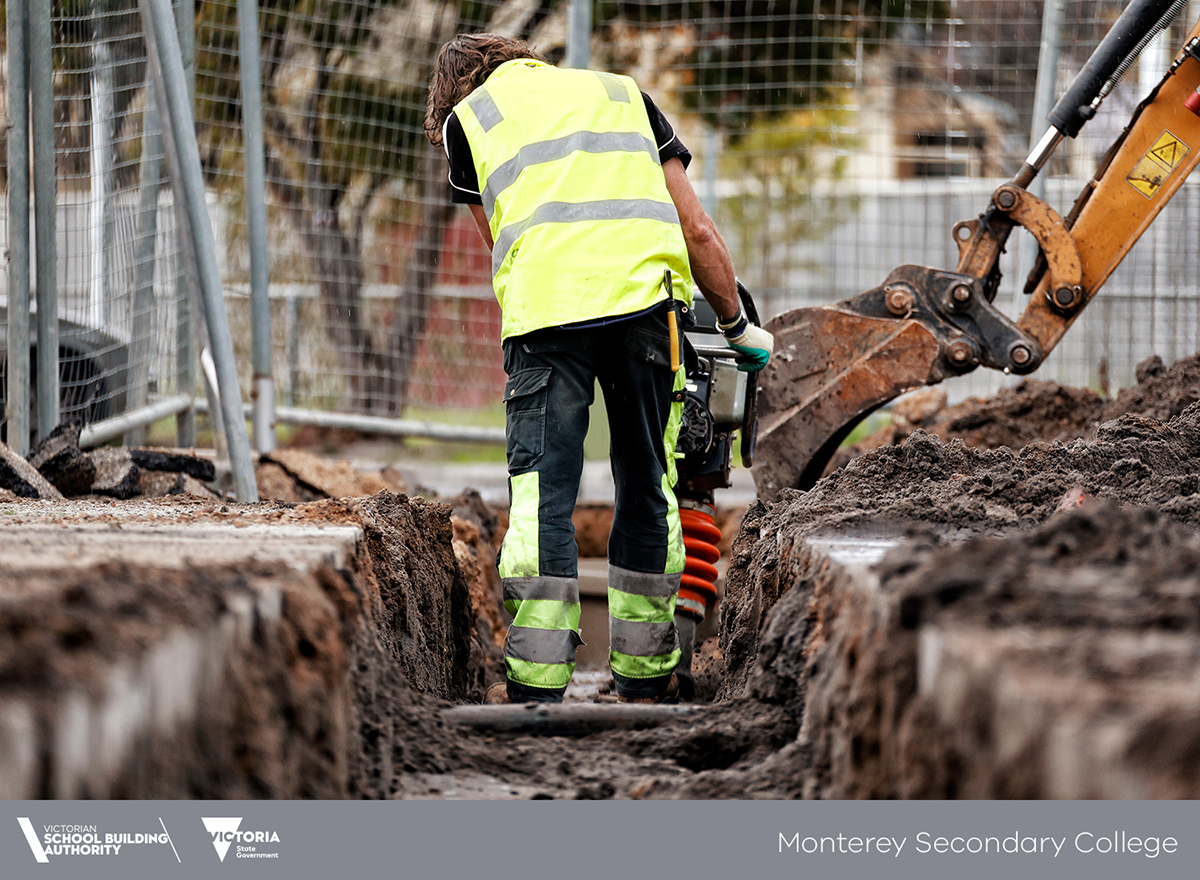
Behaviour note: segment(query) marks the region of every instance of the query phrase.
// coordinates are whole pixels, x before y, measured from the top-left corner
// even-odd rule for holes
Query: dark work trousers
[[[673,456],[681,405],[682,374],[671,371],[666,304],[653,312],[600,327],[548,329],[505,340],[507,452],[511,502],[509,527],[499,559],[506,607],[515,616],[505,646],[509,695],[515,702],[560,700],[574,668],[575,647],[580,644],[577,552],[572,519],[582,474],[584,441],[596,382],[601,386],[609,422],[616,503],[609,543],[610,659],[619,694],[632,697],[661,694],[680,656],[672,616],[684,557],[677,505],[672,489],[675,475]]]

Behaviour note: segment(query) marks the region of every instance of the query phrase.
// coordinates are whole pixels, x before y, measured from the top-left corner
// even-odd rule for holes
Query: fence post
[[[139,163],[139,180],[136,236],[134,266],[135,270],[135,284],[132,301],[132,321],[129,362],[130,384],[126,410],[133,411],[146,406],[149,400],[149,365],[151,350],[152,319],[155,305],[154,286],[158,230],[158,205],[162,179],[162,138],[157,97],[151,76],[147,73],[145,84],[146,101],[143,115],[141,156]],[[139,425],[126,432],[124,439],[125,445],[140,445],[146,442],[147,426]]]
[[[1042,22],[1029,145],[1031,151],[1047,129],[1047,118],[1056,101],[1057,75],[1065,0],[1045,0],[1042,13]],[[1027,236],[1021,236],[1016,239],[1014,260],[1017,270],[1014,274],[1011,299],[1013,313],[1020,314],[1027,300],[1023,287],[1027,274],[1033,267],[1037,257],[1036,249],[1031,252]],[[1045,200],[1048,168],[1045,173],[1037,175],[1026,188],[1033,196]],[[1009,384],[1016,384],[1015,376]]]
[[[176,337],[176,387],[182,393],[194,395],[196,387],[196,352],[194,346],[196,334],[192,304],[192,285],[185,271],[178,271],[177,276],[178,287],[176,294],[178,313]],[[188,95],[188,107],[194,107],[195,79],[195,0],[176,0],[176,25]],[[181,447],[193,447],[196,441],[196,421],[194,408],[188,408],[176,416],[176,443]],[[184,215],[176,203],[175,217],[180,218]],[[181,236],[183,226],[177,222]],[[182,247],[179,254],[187,253]]]
[[[183,196],[188,222],[185,232],[191,242],[198,282],[206,314],[209,339],[220,389],[220,400],[237,500],[245,502],[257,501],[257,491],[247,432],[241,404],[241,395],[211,224],[207,209],[205,190],[179,41],[169,0],[138,0],[145,28],[149,63],[158,91],[163,100],[166,122],[164,133],[172,179],[177,194]]]
[[[6,36],[8,59],[7,99],[8,133],[6,142],[8,178],[8,293],[6,333],[7,363],[4,416],[7,426],[7,444],[20,455],[28,454],[30,433],[30,220],[28,51],[28,9],[24,3],[16,3],[7,9]]]
[[[592,0],[570,0],[568,11],[568,18],[566,55],[564,61],[566,68],[586,69],[590,63],[590,45],[592,10]]]
[[[1041,37],[1034,100],[1033,116],[1031,124],[1030,150],[1048,127],[1046,119],[1055,103],[1056,97],[1057,75],[1062,29],[1064,0],[1046,0],[1043,10]],[[1039,175],[1030,183],[1029,191],[1038,198],[1044,198],[1046,184],[1044,175]]]
[[[58,424],[60,395],[58,327],[57,252],[56,230],[57,216],[57,185],[54,119],[54,91],[52,51],[51,0],[34,0],[29,5],[29,87],[31,98],[31,120],[33,163],[36,264],[37,329],[38,337],[37,360],[38,438],[45,438]]]
[[[288,382],[285,400],[288,406],[295,407],[299,404],[298,390],[300,382],[299,352],[300,340],[300,305],[297,295],[293,292],[288,292],[285,301],[285,331],[286,337],[285,354],[288,371]]]
[[[89,141],[89,164],[90,184],[89,221],[90,274],[88,320],[94,326],[108,329],[112,291],[111,267],[113,260],[112,249],[115,237],[113,196],[116,186],[115,172],[116,74],[113,56],[105,31],[107,23],[104,10],[92,4],[91,75],[89,87],[90,118]]]
[[[253,402],[253,435],[256,450],[261,453],[273,451],[275,447],[274,385],[272,377],[271,322],[269,292],[269,263],[267,251],[267,225],[265,201],[265,160],[257,0],[238,0],[239,54],[245,171],[245,190],[248,244],[250,255],[250,289],[253,377],[251,394]]]

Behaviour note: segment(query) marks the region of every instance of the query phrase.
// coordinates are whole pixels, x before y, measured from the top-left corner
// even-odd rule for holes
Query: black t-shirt
[[[470,148],[460,122],[452,111],[446,121],[443,132],[445,148],[450,165],[449,179],[452,187],[452,203],[482,205],[481,189],[479,185]],[[691,163],[691,154],[675,133],[670,123],[648,95],[642,93],[652,131],[662,164],[675,157],[681,158],[685,168]]]

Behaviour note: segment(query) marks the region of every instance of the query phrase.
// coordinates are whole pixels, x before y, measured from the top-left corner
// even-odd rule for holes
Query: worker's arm
[[[683,162],[677,157],[668,160],[663,166],[668,191],[679,215],[694,280],[701,292],[722,321],[727,321],[737,316],[741,309],[736,287],[734,268],[726,245],[711,219],[704,210],[687,176]]]
[[[489,223],[482,205],[470,204],[469,207],[478,229],[489,251],[493,249],[493,241]]]
[[[663,167],[667,188],[679,215],[694,281],[718,317],[718,326],[730,346],[741,355],[739,369],[754,371],[760,370],[766,365],[773,350],[773,338],[770,333],[749,323],[740,301],[733,265],[726,245],[711,219],[703,209],[688,178],[682,160],[676,157],[665,162]]]

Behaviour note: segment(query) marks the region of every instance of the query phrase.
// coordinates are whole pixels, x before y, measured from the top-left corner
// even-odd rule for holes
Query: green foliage
[[[845,127],[846,110],[808,109],[777,116],[762,114],[741,138],[731,143],[722,158],[722,176],[741,181],[744,188],[739,196],[724,200],[720,225],[732,229],[741,247],[734,263],[759,269],[758,284],[769,286],[782,284],[783,278],[771,277],[781,263],[770,255],[779,242],[812,240],[836,225],[842,213],[853,207],[850,199],[838,199],[835,194],[820,200],[813,198],[815,181],[835,182],[845,176],[846,152],[857,144],[838,130]]]
[[[694,77],[684,99],[713,126],[735,133],[747,131],[761,114],[775,115],[820,102],[843,83],[843,62],[852,59],[859,48],[867,52],[890,37],[902,22],[924,22],[928,17],[944,14],[945,0],[768,0],[689,2],[650,2],[646,0],[601,1],[595,7],[599,22],[621,15],[633,21],[663,23],[704,21],[705,29],[698,32],[692,71]]]
[[[407,0],[260,0],[260,49],[266,105],[277,109],[267,131],[268,145],[279,157],[308,161],[319,155],[322,182],[344,191],[357,173],[366,173],[385,178],[410,174],[423,118],[424,92],[360,73],[353,62],[372,37],[372,16],[385,8],[401,5]],[[235,0],[212,0],[201,5],[197,15],[197,117],[212,125],[206,136],[210,160],[219,163],[226,146],[240,147],[240,78]],[[297,77],[296,68],[285,63],[302,45],[311,55],[312,76]],[[307,143],[304,157],[296,155],[295,145]],[[303,169],[295,168],[295,182],[304,180]]]
[[[459,27],[460,32],[474,32],[484,29],[496,9],[495,2],[479,2],[479,0],[458,0],[457,7]]]
[[[354,168],[365,169],[390,176],[414,176],[414,163],[424,143],[424,91],[348,74],[339,74],[334,78],[322,107],[322,135],[328,146],[326,176],[336,175],[341,186],[347,184]]]

